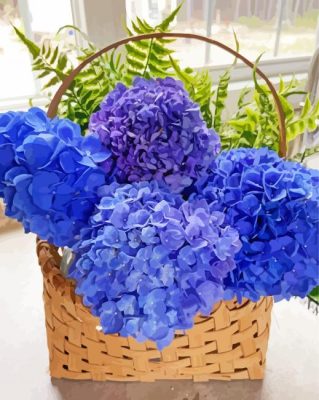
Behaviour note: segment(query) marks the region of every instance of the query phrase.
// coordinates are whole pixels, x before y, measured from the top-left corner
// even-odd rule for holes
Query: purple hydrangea
[[[120,185],[115,183],[100,189],[101,202],[98,206],[98,211],[91,219],[91,226],[82,232],[82,238],[74,249],[77,254],[77,260],[70,270],[70,277],[75,279],[77,283],[76,293],[83,295],[84,304],[92,309],[93,314],[99,316],[104,333],[119,333],[124,336],[132,336],[141,341],[148,339],[155,341],[160,349],[169,344],[173,338],[175,329],[187,329],[192,327],[194,316],[199,312],[205,315],[210,313],[214,304],[223,297],[222,283],[227,274],[235,267],[234,257],[241,247],[238,231],[224,224],[224,214],[218,211],[211,213],[205,199],[186,203],[178,194],[174,194],[154,181]]]
[[[221,153],[210,171],[209,177],[197,183],[198,194],[195,198],[206,199],[212,212],[219,211],[226,213],[226,223],[238,230],[243,244],[241,251],[236,255],[237,267],[225,278],[226,299],[234,296],[250,298],[255,301],[261,296],[273,295],[278,299],[296,296],[304,297],[313,287],[319,284],[319,172],[306,169],[301,164],[285,161],[271,150],[263,149],[238,149]]]
[[[206,170],[220,149],[220,141],[218,136],[212,129],[208,129],[202,118],[198,104],[193,102],[184,88],[182,83],[171,78],[146,80],[141,78],[135,78],[132,88],[128,88],[120,83],[107,96],[101,104],[99,111],[93,114],[90,120],[90,130],[98,134],[101,140],[112,155],[104,164],[104,169],[108,174],[112,173],[118,182],[123,183],[153,180],[164,181],[175,192],[180,192],[206,173]]]
[[[6,215],[22,222],[26,231],[30,231],[58,246],[72,245],[81,228],[86,225],[98,199],[96,192],[98,187],[105,184],[105,173],[97,166],[97,162],[103,162],[109,157],[109,153],[103,148],[98,138],[92,137],[82,138],[79,126],[68,120],[49,119],[43,111],[35,107],[26,112],[12,112],[0,115],[0,196],[4,198],[6,205]]]

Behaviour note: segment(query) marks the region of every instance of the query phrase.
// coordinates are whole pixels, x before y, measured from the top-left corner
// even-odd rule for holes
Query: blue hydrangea
[[[100,189],[101,200],[96,214],[91,218],[90,227],[82,231],[81,241],[73,248],[77,254],[77,260],[70,270],[70,277],[75,279],[77,283],[76,292],[83,296],[84,305],[91,307],[93,314],[99,316],[104,333],[119,333],[124,336],[132,336],[141,341],[152,339],[161,348],[169,344],[173,338],[175,329],[186,329],[192,327],[194,316],[198,313],[208,315],[216,301],[223,297],[222,281],[235,266],[234,257],[241,247],[238,231],[224,224],[224,213],[217,211],[211,213],[205,199],[186,203],[178,194],[172,194],[169,190],[153,181],[122,185],[115,183]]]
[[[0,115],[0,196],[4,198],[6,205],[6,215],[22,222],[26,231],[30,231],[58,246],[72,245],[81,228],[85,226],[98,201],[97,188],[105,183],[105,175],[101,168],[97,167],[97,163],[105,161],[109,156],[108,152],[103,148],[98,138],[92,136],[82,138],[79,126],[68,120],[53,119],[51,121],[41,109],[33,108],[26,112],[11,112]]]
[[[240,298],[244,296],[255,301],[261,296],[273,295],[278,299],[296,296],[304,297],[313,287],[319,284],[319,172],[306,169],[302,165],[284,160],[271,150],[263,149],[238,149],[221,153],[212,167],[208,178],[203,179],[197,183],[198,194],[195,198],[204,199],[209,203],[211,212],[220,211],[226,214],[225,222],[239,231],[243,245],[241,250],[236,256],[237,267],[225,278],[226,298],[230,298],[236,295]]]
[[[175,192],[180,192],[185,188],[189,186],[198,178],[204,175],[208,167],[220,149],[220,140],[218,136],[212,129],[208,129],[201,115],[199,106],[191,100],[182,83],[171,78],[146,80],[142,78],[136,78],[133,83],[133,87],[128,88],[120,82],[113,91],[108,94],[100,106],[100,110],[93,114],[90,120],[90,130],[98,134],[101,140],[113,155],[104,164],[105,171],[109,174],[113,174],[118,182],[123,183],[153,180],[164,181]]]

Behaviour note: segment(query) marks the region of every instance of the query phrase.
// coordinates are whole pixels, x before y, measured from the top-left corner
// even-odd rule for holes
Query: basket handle
[[[108,51],[115,49],[130,42],[134,42],[147,39],[160,38],[183,38],[194,39],[214,45],[230,53],[242,61],[248,66],[253,69],[255,65],[245,57],[236,51],[222,43],[216,40],[200,35],[188,33],[162,32],[154,32],[151,33],[128,37],[111,44],[100,50],[86,59],[75,68],[65,79],[55,94],[50,104],[48,111],[48,117],[52,118],[56,116],[57,112],[58,106],[64,93],[70,86],[77,74],[89,63]],[[287,151],[285,117],[282,105],[275,88],[267,76],[258,68],[256,68],[256,72],[265,82],[269,88],[272,94],[279,119],[279,155],[285,158]]]

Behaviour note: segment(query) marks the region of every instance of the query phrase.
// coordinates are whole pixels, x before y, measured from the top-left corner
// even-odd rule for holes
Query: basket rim
[[[59,248],[45,240],[43,240],[37,237],[36,242],[36,249],[39,263],[44,279],[49,282],[52,287],[62,295],[67,294],[70,296],[74,304],[80,304],[82,308],[94,318],[98,320],[91,312],[90,308],[84,305],[82,300],[82,296],[76,294],[76,283],[74,279],[64,276],[59,266],[62,256],[58,253]],[[230,300],[221,300],[214,304],[211,313],[217,311],[224,302],[229,310],[235,309],[237,310],[244,309],[249,302],[256,304],[258,304],[268,298],[272,298],[272,296],[262,296],[257,302],[243,297],[240,303],[236,297]],[[210,316],[203,316],[198,313],[195,317],[194,323],[198,324],[207,320]]]

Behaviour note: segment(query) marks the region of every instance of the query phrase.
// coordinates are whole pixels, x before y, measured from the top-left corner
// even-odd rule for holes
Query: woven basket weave
[[[240,305],[235,301],[224,301],[217,304],[209,317],[196,317],[194,327],[186,332],[176,332],[174,341],[162,351],[158,350],[153,342],[139,343],[132,338],[125,338],[118,335],[104,335],[99,329],[99,322],[82,303],[81,298],[75,295],[74,283],[64,278],[59,269],[61,259],[58,249],[44,241],[38,241],[37,250],[44,281],[44,297],[47,335],[50,358],[50,372],[52,377],[83,380],[144,381],[152,381],[164,379],[191,379],[195,381],[243,379],[263,379],[269,333],[271,312],[273,302],[272,298],[263,298],[256,303],[246,300]],[[157,38],[185,38],[198,40],[218,47],[232,54],[251,68],[255,68],[257,75],[263,79],[270,89],[278,115],[279,127],[279,155],[286,157],[286,132],[284,111],[275,88],[265,74],[249,60],[239,53],[220,42],[207,37],[188,33],[167,33],[157,32],[126,38],[110,45],[90,56],[85,60],[67,76],[53,98],[48,110],[48,115],[51,119],[56,116],[59,104],[64,94],[80,71],[87,65],[102,54],[131,42]]]
[[[75,294],[73,282],[64,278],[59,270],[60,256],[56,248],[44,241],[38,241],[37,250],[44,281],[44,300],[47,335],[50,358],[50,372],[52,377],[83,380],[150,381],[166,379],[192,379],[196,381],[206,381],[212,379],[228,380],[235,379],[262,379],[263,375],[268,342],[272,304],[272,298],[266,297],[256,303],[246,300],[240,305],[235,301],[221,302],[217,304],[209,317],[197,317],[193,328],[185,332],[177,332],[174,340],[171,345],[162,351],[158,350],[153,342],[139,343],[134,338],[126,338],[115,335],[105,335],[98,330],[99,322],[82,303],[81,298]]]

